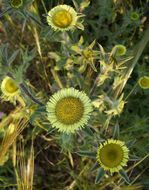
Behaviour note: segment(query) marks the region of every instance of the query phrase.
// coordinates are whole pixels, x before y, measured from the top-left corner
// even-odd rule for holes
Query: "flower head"
[[[73,29],[76,25],[77,27],[77,21],[79,16],[77,16],[77,12],[71,7],[67,5],[59,5],[55,7],[48,12],[47,21],[48,23],[54,30],[65,31]]]
[[[1,85],[1,89],[4,95],[9,96],[16,96],[14,95],[18,94],[19,89],[18,88],[15,82],[12,78],[8,77],[5,77],[2,82]]]
[[[144,76],[140,78],[138,82],[141,88],[146,89],[148,89],[149,87],[149,77],[148,76]]]
[[[126,54],[126,47],[123,45],[118,44],[120,45],[115,45],[113,49],[115,50],[115,55],[117,56],[121,56]]]
[[[23,4],[23,0],[10,0],[10,5],[14,8],[20,8]]]
[[[66,88],[68,89],[63,89],[54,94],[49,100],[46,107],[48,118],[52,126],[53,127],[57,128],[59,131],[69,133],[73,133],[77,130],[83,127],[88,121],[90,117],[90,114],[92,110],[92,105],[90,100],[87,95],[83,92],[81,92],[73,88]]]
[[[128,160],[128,154],[129,150],[128,149],[122,141],[118,140],[108,139],[110,140],[108,140],[102,144],[101,143],[97,151],[97,160],[103,169],[106,170],[110,171],[111,173],[116,172],[117,172],[122,169],[122,167],[126,165]]]
[[[7,76],[7,77],[4,78],[1,84],[1,90],[3,94],[2,98],[5,100],[13,102],[15,102],[16,99],[19,94],[20,91],[18,87],[13,79]]]
[[[130,17],[132,21],[134,21],[138,20],[140,16],[139,15],[137,12],[131,12]]]

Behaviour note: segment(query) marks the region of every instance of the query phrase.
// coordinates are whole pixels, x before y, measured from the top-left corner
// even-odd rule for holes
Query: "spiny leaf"
[[[129,161],[137,161],[142,159],[134,155],[129,155]]]
[[[94,136],[94,134],[91,128],[89,127],[85,127],[84,130],[86,134],[90,136]]]
[[[119,135],[120,133],[119,128],[119,124],[117,120],[115,127],[114,126],[113,138],[115,139],[119,139]]]
[[[92,167],[90,171],[92,172],[99,168],[99,164],[100,163],[96,162],[95,163]]]
[[[133,147],[136,142],[136,139],[128,141],[127,140],[126,144],[128,148],[129,148]]]
[[[130,182],[130,180],[127,174],[124,170],[120,170],[119,173],[124,180],[125,180],[125,182],[129,184]]]
[[[81,156],[84,156],[92,158],[96,158],[96,152],[92,151],[78,151],[77,154]]]
[[[17,56],[20,50],[16,50],[11,56],[8,60],[8,65],[10,66]]]
[[[95,181],[95,184],[97,184],[101,181],[104,176],[105,172],[103,168],[100,168],[98,171]]]
[[[41,22],[33,13],[26,11],[24,11],[24,14],[28,17],[35,22],[41,27],[45,26],[41,23]]]

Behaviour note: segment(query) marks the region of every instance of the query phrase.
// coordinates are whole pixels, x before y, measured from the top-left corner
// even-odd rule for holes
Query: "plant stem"
[[[57,84],[58,84],[59,88],[62,88],[60,89],[64,88],[64,87],[57,72],[58,71],[56,71],[53,69],[51,69],[51,74],[52,72],[53,77]]]
[[[27,96],[34,102],[40,105],[41,106],[45,105],[42,103],[34,97],[33,96],[26,88],[22,82],[19,86],[20,86],[20,87]]]
[[[126,97],[125,100],[126,101],[135,89],[137,87],[138,83],[136,83],[133,87],[129,93]]]

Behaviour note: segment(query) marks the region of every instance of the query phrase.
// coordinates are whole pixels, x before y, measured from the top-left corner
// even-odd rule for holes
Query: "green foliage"
[[[124,170],[120,170],[120,172],[119,172],[123,179],[129,184],[130,182],[129,178]]]
[[[95,181],[95,184],[98,184],[104,176],[105,172],[103,168],[100,168],[98,171]]]
[[[148,67],[149,61],[148,51],[149,43],[148,7],[149,1],[142,1],[98,0],[94,1],[88,0],[58,0],[52,1],[23,0],[19,7],[12,6],[11,1],[7,0],[3,0],[0,5],[0,84],[6,76],[13,78],[20,91],[18,96],[14,98],[17,105],[12,105],[11,102],[6,102],[2,92],[0,92],[0,110],[4,115],[0,120],[0,189],[5,190],[10,189],[17,190],[36,190],[41,189],[60,190],[64,189],[69,190],[104,190],[109,189],[114,190],[123,189],[148,189],[149,183],[147,170],[148,166],[147,160],[149,143],[147,140],[149,137],[148,131],[149,121],[149,90],[141,89],[138,83],[139,78],[145,76],[149,76],[149,71]],[[73,87],[86,93],[92,101],[93,109],[90,120],[86,127],[74,134],[67,134],[58,132],[47,119],[46,104],[51,96],[60,89],[69,87]],[[98,146],[106,140],[111,138],[123,140],[129,149],[129,159],[128,166],[113,175],[102,169],[96,159],[96,154]],[[72,6],[82,18],[83,22],[73,30],[65,32],[54,31],[47,23],[46,19],[48,11],[60,4],[66,4]],[[9,128],[9,124],[15,124],[15,130]],[[76,29],[80,27],[85,31]],[[29,171],[29,177],[25,174]]]

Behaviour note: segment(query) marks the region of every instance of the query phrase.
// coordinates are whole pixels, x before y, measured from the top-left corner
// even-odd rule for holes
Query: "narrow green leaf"
[[[98,162],[95,162],[90,171],[92,172],[99,168],[100,167]]]
[[[134,155],[129,155],[129,161],[137,161],[141,159],[141,158],[138,157]]]
[[[16,50],[11,56],[8,60],[8,65],[10,66],[17,56],[20,50]]]
[[[37,108],[36,111],[37,112],[41,113],[42,112],[46,112],[46,107],[45,106],[41,106]]]
[[[115,139],[119,139],[120,130],[119,129],[119,124],[117,120],[115,127],[114,126],[113,137]]]
[[[92,158],[96,158],[96,152],[92,151],[78,151],[77,154],[81,156],[84,156]]]
[[[28,14],[29,18],[33,20],[35,22],[41,27],[45,26],[41,23],[39,19],[34,16],[33,14],[29,13]]]
[[[128,148],[129,148],[133,147],[136,142],[136,139],[128,141],[127,140],[126,144]]]
[[[88,135],[90,136],[94,136],[94,134],[91,128],[87,126],[87,127],[84,128],[84,132]]]
[[[9,8],[5,10],[1,13],[0,14],[0,18],[4,16],[4,14],[8,13],[11,9],[12,10],[11,6],[10,8]]]
[[[104,176],[105,172],[103,168],[100,168],[98,171],[95,181],[95,184],[97,184],[101,181]]]
[[[125,180],[125,182],[129,184],[130,182],[130,180],[127,174],[124,170],[120,170],[119,173],[124,180]]]

